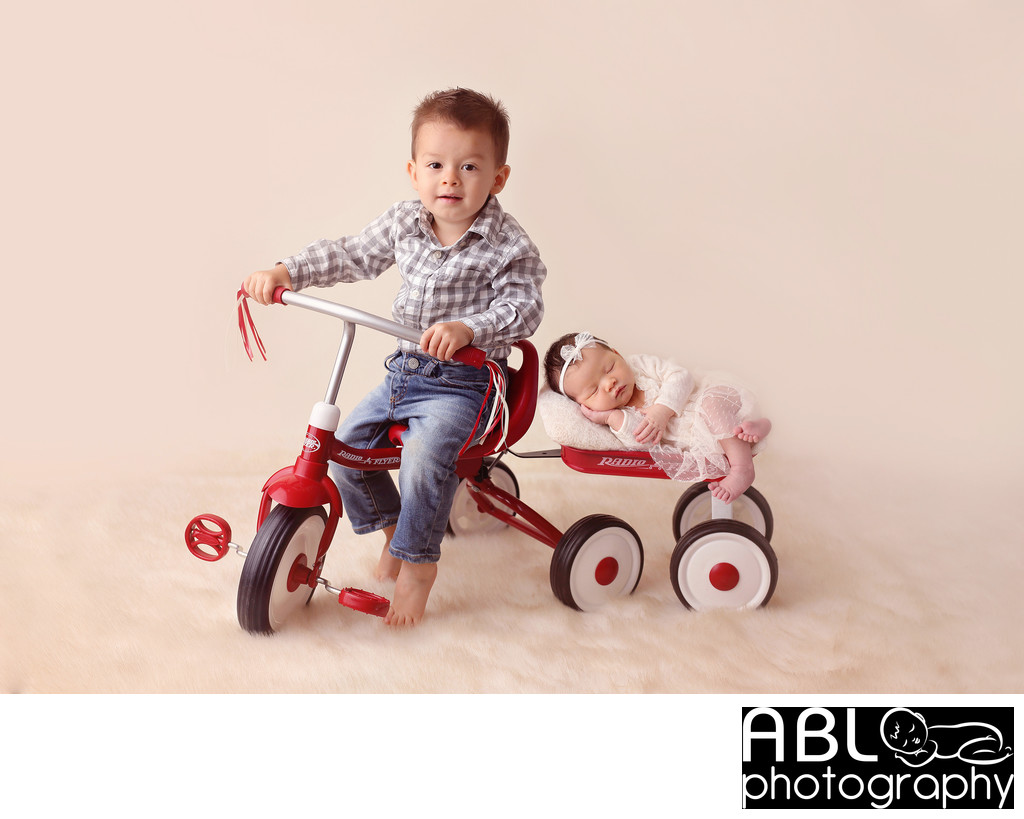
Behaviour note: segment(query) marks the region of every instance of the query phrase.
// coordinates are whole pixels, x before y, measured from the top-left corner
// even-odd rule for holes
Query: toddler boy
[[[489,358],[504,367],[513,342],[532,336],[543,317],[541,287],[547,272],[531,239],[495,199],[508,181],[509,118],[500,101],[464,88],[431,93],[416,107],[412,124],[412,156],[406,167],[418,200],[397,203],[357,235],[316,242],[268,270],[252,273],[243,286],[257,302],[268,305],[277,286],[295,289],[375,278],[395,264],[403,280],[392,309],[395,321],[424,331],[418,344],[399,339],[399,350],[387,359],[385,380],[356,407],[336,435],[349,446],[366,449],[388,445],[387,430],[394,422],[407,425],[397,489],[389,473],[354,470],[331,463],[331,471],[356,534],[384,530],[385,540],[376,577],[395,581],[393,600],[384,622],[396,626],[414,625],[422,619],[437,572],[440,549],[458,482],[454,463],[484,410],[490,374],[450,360],[457,350],[471,344],[486,351]]]

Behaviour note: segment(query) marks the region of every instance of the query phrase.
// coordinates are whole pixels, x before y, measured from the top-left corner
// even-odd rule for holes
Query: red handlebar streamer
[[[253,354],[246,329],[246,323],[251,330],[258,349],[263,359],[267,360],[266,351],[250,313],[247,303],[248,295],[244,289],[239,289],[237,296],[237,304],[239,331],[242,337],[245,350],[250,360],[254,360]]]

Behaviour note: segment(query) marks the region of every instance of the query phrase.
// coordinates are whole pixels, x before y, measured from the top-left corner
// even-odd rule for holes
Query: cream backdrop
[[[517,3],[506,9],[459,1],[432,12],[416,4],[187,2],[146,4],[102,2],[19,8],[5,13],[15,36],[5,49],[4,247],[9,283],[3,335],[8,396],[4,408],[4,461],[40,471],[50,464],[153,467],[193,455],[196,469],[216,469],[204,452],[295,440],[296,418],[321,391],[337,336],[329,320],[256,311],[273,362],[249,367],[233,334],[232,296],[244,275],[319,238],[357,230],[394,201],[413,195],[406,175],[409,110],[430,89],[460,84],[493,92],[506,102],[512,115],[511,180],[501,200],[534,237],[550,268],[540,345],[572,328],[589,327],[629,349],[671,352],[690,365],[727,368],[756,384],[776,420],[776,447],[815,460],[826,458],[905,484],[939,471],[955,484],[1018,479],[1022,441],[1012,432],[1022,390],[1015,367],[1022,253],[1013,231],[1020,221],[1022,106],[1013,82],[1020,74],[1021,6],[1014,2]],[[387,279],[331,295],[386,314],[396,285]],[[376,379],[382,342],[365,334],[351,377],[360,389]]]
[[[203,480],[205,511],[252,510],[262,477],[293,459],[311,403],[321,397],[338,338],[334,321],[292,310],[253,308],[271,362],[248,363],[234,328],[234,292],[243,277],[318,238],[357,231],[395,200],[408,198],[409,113],[419,98],[433,89],[463,84],[504,100],[512,117],[511,179],[500,200],[536,240],[549,269],[539,347],[571,328],[587,328],[628,350],[668,353],[689,366],[729,369],[756,386],[776,426],[760,471],[797,502],[784,506],[792,545],[810,519],[830,519],[892,554],[934,564],[935,596],[971,613],[956,642],[1007,654],[934,689],[962,693],[1020,691],[1020,640],[1007,624],[1019,620],[1021,445],[1020,319],[1024,172],[1023,5],[1016,2],[691,2],[519,2],[372,3],[347,0],[99,2],[18,5],[4,10],[2,231],[5,266],[3,448],[4,520],[22,536],[3,540],[7,619],[50,617],[56,635],[70,612],[61,595],[90,596],[70,571],[44,581],[37,566],[61,510],[104,510],[100,532],[66,530],[129,575],[152,581],[138,541],[178,550],[185,509],[153,499]],[[151,676],[86,679],[57,660],[30,663],[54,649],[39,638],[33,654],[11,637],[3,651],[5,691],[162,690]],[[350,366],[343,410],[376,380],[388,341],[363,330]],[[825,675],[771,691],[914,690],[918,682],[863,674],[829,686]],[[328,296],[385,315],[397,286],[393,272],[376,282],[335,289]],[[175,596],[184,596],[208,567],[191,565],[176,578]],[[785,555],[791,579],[815,556],[812,545]],[[147,504],[147,533],[118,530]],[[523,446],[550,446],[538,422]],[[865,563],[866,583],[883,580]],[[176,678],[169,690],[196,690]],[[321,690],[297,681],[286,690]]]
[[[1016,479],[1022,444],[1013,431],[1022,390],[1012,362],[1019,346],[1020,251],[1022,106],[1014,84],[1024,62],[1015,49],[1024,11],[1014,2],[517,3],[505,8],[456,1],[432,12],[414,3],[192,3],[102,3],[21,7],[6,13],[12,38],[2,53],[5,74],[4,245],[9,285],[3,335],[9,396],[4,407],[4,461],[37,471],[51,464],[152,467],[194,456],[197,470],[217,468],[203,454],[295,439],[296,420],[321,392],[337,334],[329,320],[256,311],[273,363],[249,366],[233,333],[233,296],[242,277],[317,238],[356,231],[395,200],[412,196],[406,175],[409,111],[426,91],[457,84],[488,90],[504,100],[512,116],[511,179],[500,199],[536,239],[550,270],[540,345],[576,326],[611,336],[625,349],[671,352],[690,365],[729,368],[754,383],[777,420],[775,448],[906,484],[939,472],[955,484]],[[331,294],[386,315],[396,286],[393,277]],[[351,377],[360,390],[375,380],[386,344],[364,332]]]

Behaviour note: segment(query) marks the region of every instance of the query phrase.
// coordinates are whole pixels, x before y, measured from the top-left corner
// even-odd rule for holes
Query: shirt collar
[[[495,196],[491,195],[467,232],[475,233],[494,247],[499,245],[504,212]],[[433,231],[432,226],[433,216],[424,205],[420,207],[419,220],[421,227],[427,235],[432,235]]]

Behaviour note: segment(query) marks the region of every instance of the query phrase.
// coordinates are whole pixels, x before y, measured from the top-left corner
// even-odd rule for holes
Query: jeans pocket
[[[488,391],[490,380],[490,372],[485,368],[478,370],[468,365],[446,365],[438,377],[438,382],[454,389],[474,390],[484,396]]]

